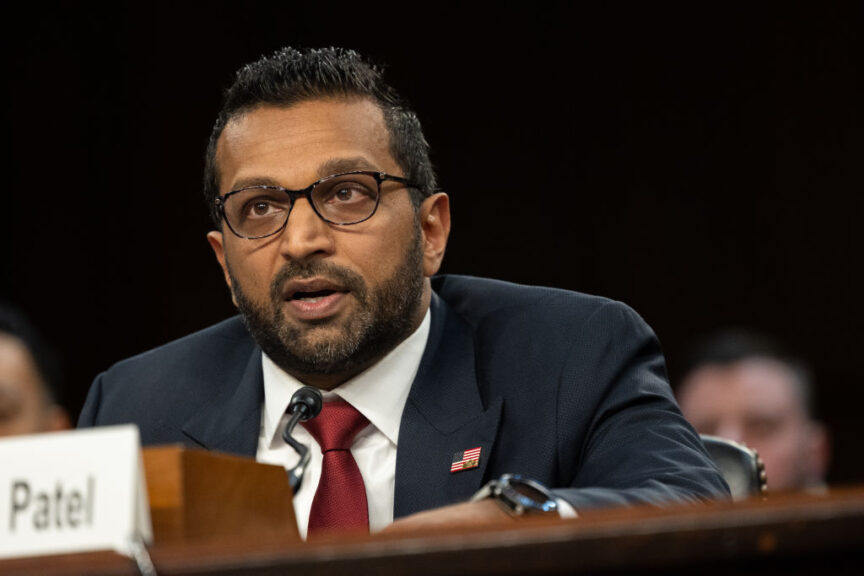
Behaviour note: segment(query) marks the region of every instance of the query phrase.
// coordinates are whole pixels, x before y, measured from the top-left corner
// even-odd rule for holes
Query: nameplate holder
[[[0,442],[0,558],[8,558],[111,550],[132,557],[142,544],[152,543],[152,529],[143,471],[138,428],[134,424],[5,438]]]

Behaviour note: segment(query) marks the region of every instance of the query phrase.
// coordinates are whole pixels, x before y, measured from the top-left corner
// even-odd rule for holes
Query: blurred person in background
[[[775,340],[765,335],[741,330],[727,330],[706,339],[695,349],[688,368],[677,390],[679,402],[683,413],[700,434],[715,435],[741,443],[757,451],[765,465],[768,489],[773,492],[806,490],[817,491],[824,489],[826,472],[829,460],[829,440],[825,426],[813,419],[812,383],[810,373],[801,361],[788,355]]]
[[[66,411],[58,402],[58,395],[61,375],[55,355],[33,325],[16,309],[0,302],[0,436],[7,436],[70,429],[70,420]]]

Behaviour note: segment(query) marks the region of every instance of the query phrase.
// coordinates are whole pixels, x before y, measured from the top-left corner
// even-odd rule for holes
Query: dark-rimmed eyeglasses
[[[291,190],[276,186],[252,186],[232,191],[215,198],[215,206],[232,232],[238,237],[250,239],[264,238],[279,233],[286,225],[295,201],[299,198],[306,198],[317,215],[327,223],[343,226],[357,224],[367,220],[374,215],[380,202],[382,181],[393,181],[408,187],[420,189],[422,187],[404,178],[375,171],[354,171],[325,177],[300,190]]]

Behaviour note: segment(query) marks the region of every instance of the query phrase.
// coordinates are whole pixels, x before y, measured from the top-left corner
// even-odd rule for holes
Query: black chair
[[[755,450],[737,442],[720,437],[702,434],[700,437],[712,458],[729,486],[734,502],[757,496],[764,497],[767,490],[765,466]]]

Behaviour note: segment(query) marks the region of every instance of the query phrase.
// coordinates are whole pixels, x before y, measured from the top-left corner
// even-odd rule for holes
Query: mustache
[[[291,261],[284,264],[273,278],[270,287],[270,297],[273,302],[281,302],[284,285],[291,280],[318,277],[333,281],[351,292],[361,302],[366,300],[367,290],[365,282],[359,274],[347,268],[328,262]]]

